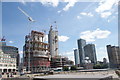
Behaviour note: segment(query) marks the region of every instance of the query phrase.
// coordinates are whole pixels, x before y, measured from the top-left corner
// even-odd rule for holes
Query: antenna
[[[31,17],[24,11],[19,7],[17,8],[26,16],[27,16],[29,21],[34,22],[36,21],[31,18],[33,17]]]

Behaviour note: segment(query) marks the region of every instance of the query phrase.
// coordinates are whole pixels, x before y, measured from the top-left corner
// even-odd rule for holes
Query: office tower
[[[95,45],[93,44],[88,44],[84,46],[84,49],[85,57],[90,57],[88,58],[92,61],[90,62],[96,64],[97,62],[96,54]]]
[[[16,58],[17,61],[16,62],[17,68],[19,65],[19,60],[20,58],[19,57],[18,48],[13,46],[8,46],[5,41],[1,41],[0,44],[0,49],[4,52],[2,53],[8,54],[12,57],[10,58]]]
[[[75,48],[74,53],[75,65],[78,66],[80,65],[79,52],[77,48],[76,50]]]
[[[120,48],[117,46],[115,46],[107,45],[107,51],[109,60],[109,64],[110,68],[120,68]]]
[[[23,53],[24,51],[24,65],[27,71],[30,72],[28,71],[33,72],[40,72],[44,70],[48,70],[50,67],[50,57],[49,53],[50,54],[49,50],[48,46],[49,47],[47,43],[44,42],[44,40],[45,34],[41,32],[35,31],[31,31],[31,32],[30,34],[25,36],[25,44],[23,48],[24,48],[23,51],[24,49]]]
[[[85,44],[86,46],[86,41],[83,39],[79,39],[77,40],[78,44],[79,56],[80,62],[80,66],[84,66],[83,65],[85,61],[84,48]]]
[[[57,30],[53,30],[53,29],[51,25],[50,30],[48,36],[48,41],[50,49],[50,53],[52,57],[59,55],[58,54],[58,31]]]

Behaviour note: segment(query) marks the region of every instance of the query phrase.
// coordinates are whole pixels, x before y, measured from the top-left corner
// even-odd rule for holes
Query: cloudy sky
[[[110,44],[113,45],[117,45],[118,43],[118,13],[117,9],[118,5],[117,0],[100,0],[97,2],[90,2],[88,1],[86,2],[74,0],[62,0],[62,2],[59,1],[61,0],[36,0],[28,0],[32,2],[27,2],[24,0],[22,0],[18,2],[3,2],[2,5],[2,20],[3,36],[5,36],[7,44],[10,45],[15,46],[19,48],[19,52],[22,54],[23,47],[24,43],[24,39],[25,35],[29,34],[30,30],[36,30],[38,31],[47,30],[47,34],[51,24],[53,26],[57,25],[58,26],[59,36],[59,54],[65,56],[69,57],[72,60],[74,60],[73,51],[73,49],[77,48],[77,39],[81,38],[86,40],[88,44],[89,43],[92,43],[96,45],[96,49],[97,55],[98,60],[102,60],[103,57],[107,58],[107,56],[106,45]],[[18,6],[25,11],[28,15],[32,17],[37,22],[31,23],[29,22],[27,18],[18,8]],[[55,21],[58,23],[54,24],[54,22]]]

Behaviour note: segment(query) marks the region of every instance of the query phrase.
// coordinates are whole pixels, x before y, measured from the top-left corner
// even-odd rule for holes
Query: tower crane
[[[33,17],[31,17],[24,11],[19,7],[17,8],[26,16],[27,16],[29,21],[31,22],[35,22],[36,21],[31,18]]]
[[[30,70],[31,65],[30,67],[31,61],[31,57],[29,56],[31,56],[30,52],[31,54],[30,50],[31,46],[30,47],[31,43],[30,44],[31,40],[31,35],[29,33],[29,41],[28,45],[29,43],[28,54],[29,52],[28,57],[28,72],[31,72],[31,68]],[[19,7],[18,8],[26,17],[27,15],[28,20],[31,22],[37,22],[31,18],[33,17],[31,17],[24,11]]]

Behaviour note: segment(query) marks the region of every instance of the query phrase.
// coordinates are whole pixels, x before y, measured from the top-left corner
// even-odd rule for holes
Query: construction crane
[[[0,41],[5,41],[6,40],[4,35],[2,39],[0,39]]]
[[[33,17],[31,17],[24,11],[19,7],[17,8],[26,16],[27,16],[29,21],[34,22],[36,21],[31,18]]]
[[[31,35],[29,33],[29,41],[28,45],[29,43],[28,54],[28,71],[30,74],[31,70],[30,69],[31,65],[30,67],[31,60],[30,56],[32,55],[30,53],[32,52],[30,51],[31,45],[30,47],[31,43]],[[31,22],[37,22],[31,18],[33,17],[31,17],[24,11],[19,7],[18,8],[26,17],[27,15],[28,20]]]

